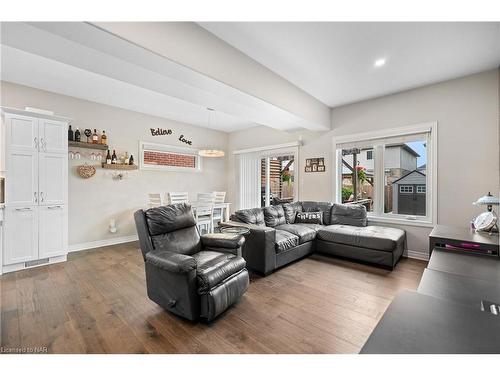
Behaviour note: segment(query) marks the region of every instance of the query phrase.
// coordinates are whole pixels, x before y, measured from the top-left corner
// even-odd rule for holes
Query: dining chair
[[[212,233],[214,228],[213,223],[214,207],[214,203],[215,197],[214,193],[199,193],[197,197],[197,201],[194,213],[195,213],[195,217],[200,233],[203,233],[203,229],[205,229],[207,233]]]
[[[189,203],[188,194],[188,192],[169,192],[168,195],[168,199],[170,204],[183,203]]]
[[[164,204],[162,197],[163,196],[159,193],[148,193],[148,207],[150,208],[163,206]]]
[[[218,223],[223,220],[223,218],[224,208],[220,207],[214,207],[214,214],[213,219],[217,225],[218,227]],[[225,202],[226,192],[214,191],[213,193],[215,197],[214,202],[215,204],[219,203],[223,203]]]

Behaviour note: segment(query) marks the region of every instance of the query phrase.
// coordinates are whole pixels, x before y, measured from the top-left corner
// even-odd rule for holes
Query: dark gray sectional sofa
[[[366,207],[359,205],[344,205],[325,202],[304,201],[260,208],[240,210],[231,215],[230,221],[220,223],[221,226],[243,226],[250,230],[242,253],[248,268],[266,275],[278,268],[312,253],[317,252],[375,264],[392,270],[404,251],[406,239],[404,230],[394,228],[367,225]]]

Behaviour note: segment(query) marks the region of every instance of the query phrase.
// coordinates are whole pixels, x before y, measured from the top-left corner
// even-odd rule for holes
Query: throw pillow
[[[295,222],[296,223],[320,224],[323,224],[323,212],[319,211],[320,212],[297,212]]]

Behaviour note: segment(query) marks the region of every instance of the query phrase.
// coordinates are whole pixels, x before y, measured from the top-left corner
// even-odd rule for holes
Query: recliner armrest
[[[196,261],[193,257],[186,255],[172,252],[168,251],[151,251],[145,255],[146,262],[164,270],[175,273],[187,273],[192,270],[196,269],[197,265]]]
[[[235,249],[242,247],[246,239],[241,235],[237,234],[225,233],[209,233],[201,235],[201,240],[203,247]]]

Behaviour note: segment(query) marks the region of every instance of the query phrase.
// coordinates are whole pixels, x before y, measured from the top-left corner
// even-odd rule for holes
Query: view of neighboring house
[[[417,168],[417,161],[421,155],[406,143],[399,143],[385,146],[384,162],[385,178],[385,193],[384,212],[389,213],[419,215],[425,215],[425,195],[426,189],[425,164]],[[345,201],[354,201],[364,204],[370,212],[372,208],[373,192],[374,148],[360,149],[356,157],[356,163],[357,169],[362,171],[363,177],[358,177],[359,183],[356,189],[358,193],[355,201],[353,192],[354,155],[344,155],[342,163],[343,187],[347,193],[343,197]],[[398,189],[392,186],[397,183]],[[351,194],[347,194],[351,190]]]

